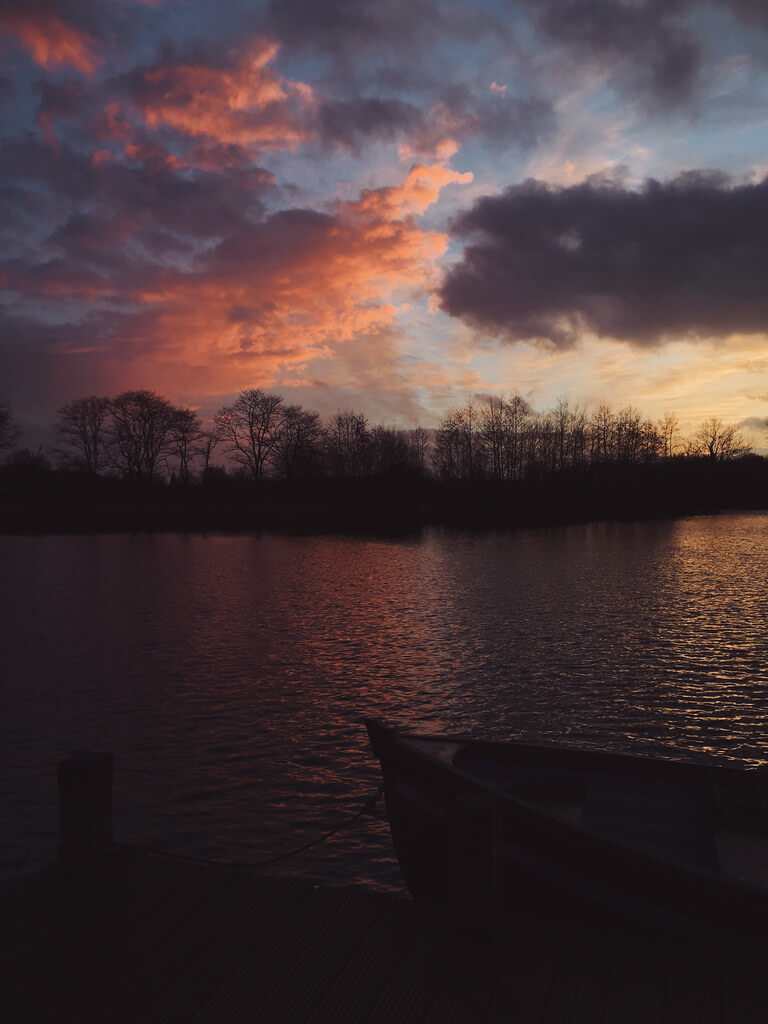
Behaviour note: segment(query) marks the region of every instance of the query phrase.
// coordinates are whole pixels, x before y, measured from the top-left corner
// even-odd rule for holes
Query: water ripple
[[[116,818],[122,838],[204,856],[252,861],[298,845],[354,811],[379,778],[360,723],[365,714],[380,714],[422,730],[468,732],[499,738],[517,737],[709,760],[768,761],[768,516],[754,513],[647,524],[604,524],[479,536],[433,530],[411,543],[350,539],[210,536],[0,538],[3,658],[0,667],[3,725],[0,759],[0,813],[11,826],[0,869],[6,879],[54,856],[56,824],[55,762],[77,746],[110,749],[117,755]],[[389,890],[401,887],[384,817],[380,815],[286,867],[316,879],[359,881]]]

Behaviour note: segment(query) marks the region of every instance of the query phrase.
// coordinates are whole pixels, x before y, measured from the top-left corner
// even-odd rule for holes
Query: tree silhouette
[[[483,423],[481,413],[476,401],[470,397],[462,407],[449,413],[442,421],[436,435],[434,462],[439,475],[447,479],[469,479],[482,477],[485,472],[488,457],[488,453],[483,434]]]
[[[325,432],[325,450],[327,462],[332,475],[342,477],[364,476],[372,470],[373,446],[371,434],[366,417],[360,413],[356,413],[351,410],[340,410],[332,418]]]
[[[386,474],[423,474],[426,470],[428,463],[429,435],[423,428],[417,428],[405,430],[379,425],[370,432],[373,468],[375,472]]]
[[[18,426],[11,414],[10,410],[3,400],[0,398],[0,452],[6,451],[13,448],[19,439],[20,431]]]
[[[111,403],[109,398],[99,395],[70,401],[59,408],[55,427],[60,443],[59,453],[65,461],[85,470],[89,475],[97,475],[106,463],[108,446]]]
[[[707,455],[714,460],[721,461],[738,458],[751,452],[754,446],[751,442],[747,441],[736,425],[725,423],[718,418],[713,416],[704,421],[694,435],[694,443],[699,453]]]
[[[246,389],[240,393],[232,405],[222,407],[216,415],[214,422],[226,449],[234,461],[247,469],[256,483],[264,477],[266,464],[279,437],[280,425],[279,411],[283,401],[281,396],[266,393],[259,389]]]
[[[201,430],[201,422],[196,413],[187,408],[176,408],[170,431],[171,449],[175,455],[178,463],[180,481],[185,484],[189,483],[191,462],[199,453],[199,445],[202,437]]]
[[[319,413],[308,411],[297,405],[282,407],[271,457],[271,464],[278,477],[288,480],[310,475],[317,471],[322,450],[322,428]]]
[[[178,421],[179,410],[167,400],[150,390],[125,391],[110,402],[111,421],[109,433],[108,456],[111,466],[127,476],[152,480],[157,478],[161,461],[172,453],[174,446],[173,430]]]
[[[203,478],[208,473],[210,461],[214,451],[221,441],[219,430],[215,424],[206,430],[200,430],[198,436],[195,454],[202,460],[202,472]]]
[[[680,447],[680,430],[679,421],[676,415],[666,410],[663,417],[658,423],[659,434],[661,439],[661,453],[663,457],[670,458],[674,456]]]

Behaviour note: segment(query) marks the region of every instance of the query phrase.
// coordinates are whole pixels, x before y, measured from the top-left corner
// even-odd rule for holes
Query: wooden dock
[[[292,879],[265,877],[243,870],[187,862],[120,848],[88,868],[55,864],[2,897],[0,1019],[8,1024],[158,1024],[162,1022],[300,1024],[428,1024],[512,1024],[516,1022],[553,1022],[744,1024],[768,1021],[768,993],[763,962],[701,949],[672,938],[654,939],[575,923],[511,918],[492,940],[484,929],[461,923],[447,910],[424,908],[407,900],[355,888],[312,887]]]

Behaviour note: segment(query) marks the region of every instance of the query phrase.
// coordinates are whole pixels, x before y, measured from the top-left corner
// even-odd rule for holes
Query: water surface
[[[254,861],[300,844],[354,811],[379,780],[360,720],[376,713],[422,730],[468,732],[496,738],[514,737],[708,760],[768,762],[768,514],[737,514],[641,524],[597,524],[479,536],[432,530],[409,542],[336,538],[179,536],[0,537],[2,743],[0,747],[0,817],[7,835],[0,857],[5,880],[52,858],[57,840],[55,762],[71,748],[109,749],[116,755],[115,813],[118,837],[160,848],[222,859]],[[401,887],[383,812],[284,868],[318,880],[362,882],[388,890]]]

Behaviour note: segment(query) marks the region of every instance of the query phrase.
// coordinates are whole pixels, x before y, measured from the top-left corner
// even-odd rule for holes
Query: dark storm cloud
[[[321,139],[327,142],[344,146],[356,152],[360,150],[365,142],[371,138],[383,141],[389,141],[424,128],[424,116],[416,106],[396,99],[383,99],[375,97],[360,97],[351,99],[327,100],[321,105],[317,115],[317,128]]]
[[[768,29],[768,4],[763,0],[667,0],[541,0],[530,7],[534,26],[542,37],[557,44],[575,60],[606,71],[612,84],[626,95],[644,104],[660,108],[673,108],[695,100],[701,86],[706,84],[711,40],[702,35],[701,22],[697,25],[693,16],[718,10],[726,12],[743,25]]]
[[[464,84],[455,84],[441,93],[438,105],[445,109],[449,118],[457,123],[456,135],[459,143],[471,138],[478,138],[491,149],[502,150],[514,144],[522,149],[530,149],[555,132],[556,120],[552,105],[549,101],[533,96],[518,97],[485,89],[481,92],[474,91]]]
[[[574,187],[556,188],[530,180],[495,197],[484,197],[454,223],[454,233],[469,240],[462,259],[450,269],[442,288],[442,306],[448,313],[509,340],[541,339],[562,347],[573,345],[584,331],[645,346],[678,337],[723,337],[735,332],[760,332],[768,330],[768,178],[759,184],[733,185],[718,172],[694,171],[664,183],[649,180],[641,191],[631,191],[610,180],[595,179]]]
[[[0,17],[10,19],[15,15],[23,15],[36,18],[54,16],[61,20],[92,30],[99,22],[103,14],[99,4],[95,4],[90,0],[0,0]]]
[[[702,17],[719,8],[744,24],[768,28],[768,7],[763,0],[572,0],[539,0],[535,3],[512,3],[499,7],[491,3],[470,4],[388,0],[273,0],[266,10],[265,30],[292,53],[313,52],[332,59],[325,74],[330,91],[372,90],[401,96],[404,89],[434,94],[447,79],[460,77],[461,60],[451,63],[451,55],[471,44],[477,49],[476,64],[496,59],[501,65],[513,63],[529,90],[540,75],[543,85],[564,73],[577,80],[586,72],[599,72],[623,97],[658,115],[684,106],[691,110],[707,85],[712,67],[711,41]],[[539,44],[530,45],[531,28]]]
[[[440,152],[440,144],[447,138],[453,139],[458,146],[471,139],[478,139],[491,150],[499,151],[515,146],[523,150],[531,149],[555,132],[556,120],[551,103],[535,97],[510,97],[485,90],[479,94],[461,84],[441,93],[426,112],[412,104],[393,99],[362,98],[350,100],[327,100],[320,106],[316,120],[316,129],[321,140],[328,144],[345,147],[358,154],[368,141],[403,141],[414,156],[432,158]]]
[[[70,295],[87,299],[122,292],[127,300],[152,284],[157,266],[175,258],[187,264],[194,259],[199,242],[206,247],[264,213],[263,197],[273,188],[273,176],[258,168],[228,169],[227,174],[201,170],[180,172],[160,154],[141,150],[131,165],[108,158],[97,162],[64,144],[54,150],[30,135],[24,140],[0,144],[0,178],[5,182],[0,201],[15,211],[16,251],[8,240],[5,259],[0,261],[0,272],[8,289],[29,295]]]
[[[582,60],[607,69],[618,86],[656,104],[672,106],[692,98],[698,80],[702,56],[700,42],[684,16],[695,4],[692,0],[638,0],[628,3],[617,0],[541,0],[535,7],[534,22],[539,32]]]
[[[732,13],[746,22],[761,25],[765,27],[768,26],[768,5],[766,5],[765,0],[722,0],[725,6],[732,11]]]
[[[267,7],[267,27],[289,48],[310,47],[340,57],[355,55],[362,49],[386,47],[402,52],[424,47],[439,37],[449,35],[464,39],[477,39],[495,31],[505,38],[509,32],[491,12],[479,6],[434,0],[273,0]]]

